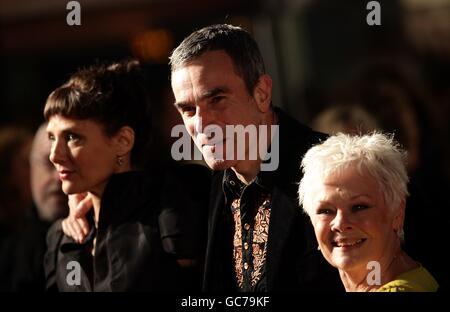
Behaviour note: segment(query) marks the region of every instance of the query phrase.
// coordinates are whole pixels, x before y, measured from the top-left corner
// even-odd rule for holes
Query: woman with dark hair
[[[158,222],[159,209],[157,181],[139,171],[149,140],[149,103],[143,76],[137,61],[125,61],[107,66],[97,66],[78,71],[63,85],[51,93],[45,106],[44,115],[48,123],[47,130],[51,145],[50,159],[58,171],[64,192],[92,202],[93,210],[86,216],[90,231],[83,241],[75,240],[63,234],[62,226],[73,226],[68,222],[58,222],[53,225],[47,236],[48,248],[45,260],[47,288],[63,291],[164,291],[177,289],[175,281],[178,269],[175,259],[165,251],[162,245]]]

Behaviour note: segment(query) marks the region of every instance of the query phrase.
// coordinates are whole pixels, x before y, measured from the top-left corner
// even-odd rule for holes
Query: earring
[[[404,233],[403,228],[397,229],[399,230],[395,229],[394,231],[397,235],[401,242],[403,243],[405,238],[404,239],[405,234]]]
[[[119,166],[122,166],[124,162],[123,156],[117,156],[117,157],[116,161]]]

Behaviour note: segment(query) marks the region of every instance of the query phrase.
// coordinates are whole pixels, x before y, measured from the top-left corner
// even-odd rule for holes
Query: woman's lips
[[[70,175],[71,175],[75,172],[74,171],[64,170],[60,171],[58,171],[59,177],[61,181],[69,179]]]
[[[366,241],[366,238],[363,238],[355,240],[337,241],[333,241],[332,244],[334,248],[338,248],[345,251],[353,249],[358,248]]]

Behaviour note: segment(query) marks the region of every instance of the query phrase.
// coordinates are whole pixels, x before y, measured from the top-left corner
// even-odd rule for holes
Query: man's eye
[[[55,139],[54,135],[49,133],[48,136],[48,140],[51,141],[55,141]]]
[[[211,103],[214,103],[212,104],[217,103],[219,102],[226,97],[223,96],[213,96],[215,97],[211,98]]]
[[[353,205],[352,207],[352,211],[355,212],[367,209],[368,207],[369,209],[369,206],[364,204],[356,204],[358,205]]]
[[[79,140],[79,136],[75,134],[71,133],[70,132],[67,136],[67,140],[70,141],[75,142]]]
[[[184,115],[194,115],[195,113],[195,108],[194,106],[190,107],[190,106],[188,107],[183,107],[181,110]]]

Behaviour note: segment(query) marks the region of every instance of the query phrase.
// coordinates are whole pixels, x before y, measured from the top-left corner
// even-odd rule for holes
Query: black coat
[[[271,218],[269,226],[268,248],[266,261],[267,287],[270,292],[289,291],[343,291],[343,287],[337,270],[327,263],[317,248],[317,244],[313,229],[308,216],[299,207],[297,194],[298,184],[301,178],[300,163],[305,152],[313,145],[325,139],[326,135],[312,131],[310,128],[302,125],[279,110],[276,110],[279,120],[279,134],[280,144],[279,165],[276,171],[259,173],[269,175],[272,185],[272,199]],[[232,213],[226,207],[222,185],[224,170],[214,173],[211,191],[209,226],[208,230],[209,234],[206,255],[204,281],[203,289],[208,292],[235,291],[235,286],[232,259],[232,242],[228,238],[227,234],[226,218]]]
[[[38,220],[33,214],[27,221],[26,227],[19,233],[4,229],[0,226],[0,292],[6,291],[33,292],[43,292],[45,289],[45,284],[44,271],[42,263],[46,248],[45,239],[46,233],[49,225]]]
[[[47,289],[56,289],[60,291],[170,291],[182,289],[183,285],[177,280],[180,272],[174,255],[164,251],[158,221],[160,213],[159,202],[159,193],[161,181],[152,181],[148,176],[138,172],[128,172],[112,176],[107,185],[103,194],[97,233],[93,227],[85,243],[80,245],[62,233],[61,222],[56,222],[49,231],[47,237],[48,249],[44,263],[47,282]],[[81,267],[81,285],[68,285],[67,278],[70,272],[69,281],[73,278],[74,267],[67,267],[71,261],[77,261]],[[97,237],[95,257],[93,258],[90,251],[95,233]]]

